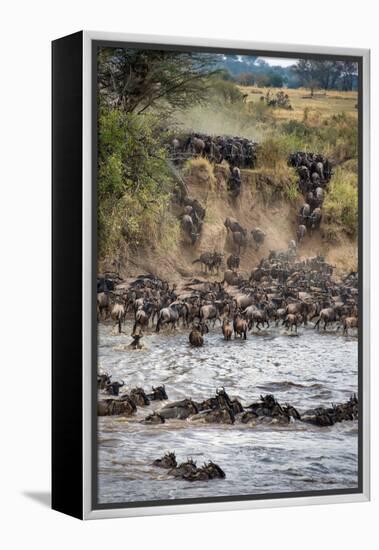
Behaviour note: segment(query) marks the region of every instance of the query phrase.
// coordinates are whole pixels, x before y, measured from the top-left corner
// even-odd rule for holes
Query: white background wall
[[[1,347],[0,388],[1,432],[0,539],[7,539],[3,548],[77,548],[83,545],[93,549],[117,546],[134,548],[192,548],[253,548],[264,544],[265,548],[296,549],[355,548],[361,544],[371,549],[378,537],[378,407],[377,344],[378,335],[377,310],[378,292],[373,288],[372,412],[372,503],[278,509],[91,522],[83,523],[51,511],[39,501],[46,500],[50,482],[50,40],[81,29],[223,38],[372,48],[372,110],[373,130],[377,129],[378,105],[378,24],[373,1],[366,0],[358,2],[286,0],[190,1],[148,0],[138,1],[104,0],[14,1],[1,4],[0,166],[1,196],[0,299]],[[377,170],[372,171],[372,205],[378,202]],[[378,230],[378,216],[373,208],[373,244]],[[377,135],[372,136],[372,162],[376,161]],[[373,268],[377,267],[377,255],[373,246]]]

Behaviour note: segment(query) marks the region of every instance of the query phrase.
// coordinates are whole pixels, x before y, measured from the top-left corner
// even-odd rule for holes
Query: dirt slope
[[[287,248],[289,241],[295,237],[297,224],[296,215],[302,200],[291,202],[283,196],[283,182],[276,181],[271,177],[255,171],[242,171],[242,187],[240,196],[234,199],[229,196],[226,186],[228,171],[225,166],[216,166],[214,177],[201,170],[193,171],[185,178],[190,196],[199,200],[206,209],[206,216],[201,235],[194,247],[186,235],[181,230],[169,249],[156,246],[152,249],[143,250],[137,255],[130,256],[121,267],[121,276],[134,276],[144,272],[152,273],[176,283],[186,277],[201,276],[200,263],[192,264],[202,252],[215,250],[225,253],[225,261],[229,254],[238,252],[236,246],[224,226],[224,221],[227,216],[235,218],[250,231],[246,249],[241,251],[241,261],[240,272],[244,275],[249,274],[252,268],[256,266],[262,257],[267,256],[270,250],[283,250]],[[306,257],[321,254],[342,273],[354,269],[357,263],[356,252],[356,244],[342,235],[339,244],[332,245],[322,240],[322,231],[316,233],[311,237],[307,236],[299,251],[300,256]],[[254,226],[264,230],[267,236],[263,245],[257,253],[250,232]],[[179,218],[183,210],[178,206],[172,206],[172,213]],[[222,279],[222,270],[220,276],[211,278]]]

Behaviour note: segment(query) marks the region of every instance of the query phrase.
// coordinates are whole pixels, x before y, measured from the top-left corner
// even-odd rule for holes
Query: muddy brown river
[[[163,401],[139,408],[133,417],[100,417],[98,421],[99,503],[113,503],[253,494],[353,488],[357,486],[358,454],[358,421],[348,421],[329,427],[317,427],[295,421],[285,426],[263,424],[255,426],[239,424],[230,425],[194,424],[187,420],[168,420],[165,424],[148,426],[140,423],[143,418],[168,402]],[[126,349],[131,340],[129,322],[124,329],[126,334],[117,335],[110,325],[99,325],[99,370],[111,373],[114,379],[124,379],[127,390],[139,385],[149,392],[152,385],[164,384],[170,401],[191,397],[197,402],[214,395],[217,387],[224,386],[230,397],[238,397],[244,405],[250,404],[262,394],[273,393],[280,403],[289,402],[300,410],[345,401],[358,390],[358,346],[356,336],[343,337],[332,330],[317,332],[311,327],[299,329],[299,336],[290,336],[274,326],[258,335],[249,333],[247,341],[224,341],[218,325],[206,335],[204,348],[191,348],[188,343],[188,331],[149,333],[143,338],[145,349],[139,352]],[[213,460],[226,472],[226,479],[190,482],[168,477],[165,470],[152,466],[152,461],[168,451],[175,451],[178,463],[192,457],[200,466],[204,461]]]

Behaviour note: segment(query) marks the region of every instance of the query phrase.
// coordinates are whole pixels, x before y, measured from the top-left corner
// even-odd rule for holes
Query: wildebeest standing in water
[[[208,332],[208,328],[206,324],[205,323],[202,323],[195,325],[189,335],[189,341],[191,345],[195,347],[199,347],[203,346],[204,340],[203,335]]]
[[[231,339],[233,332],[233,328],[231,323],[229,320],[229,319],[224,318],[222,326],[222,330],[224,337],[225,340],[231,340]]]
[[[124,305],[119,303],[115,303],[113,307],[111,312],[111,316],[112,320],[116,322],[118,326],[118,332],[121,333],[122,324],[125,320],[125,309]]]
[[[156,332],[159,332],[162,325],[170,323],[171,325],[171,329],[174,329],[179,319],[179,310],[182,305],[180,302],[174,302],[167,307],[161,309],[158,315],[158,318],[156,326]]]
[[[234,337],[237,338],[237,334],[241,339],[243,337],[246,341],[247,337],[247,333],[248,327],[247,321],[243,318],[239,312],[237,312],[234,317],[233,324],[234,333]]]

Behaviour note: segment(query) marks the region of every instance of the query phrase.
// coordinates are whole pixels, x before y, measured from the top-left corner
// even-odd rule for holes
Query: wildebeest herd
[[[263,326],[270,327],[270,323],[281,324],[291,331],[314,320],[316,329],[335,324],[337,330],[342,328],[343,334],[358,326],[358,275],[354,272],[339,280],[333,278],[333,268],[321,255],[302,260],[298,259],[290,243],[288,250],[282,252],[272,251],[251,272],[250,277],[243,278],[234,271],[240,259],[232,254],[227,260],[232,269],[224,271],[224,280],[217,282],[194,280],[187,282],[179,292],[175,285],[170,286],[168,282],[152,275],[141,275],[130,283],[117,283],[112,279],[103,276],[103,284],[97,296],[98,319],[111,318],[120,332],[127,315],[131,314],[134,321],[132,334],[141,337],[151,324],[157,333],[167,325],[174,329],[181,325],[196,331],[204,338],[210,323],[214,326],[217,321],[225,328],[228,323],[232,325],[234,336],[246,338],[248,331],[254,328],[260,331]],[[219,269],[223,260],[222,253],[210,252],[202,254],[198,261],[203,263],[208,270]]]
[[[170,420],[187,420],[194,423],[203,424],[227,424],[232,425],[236,423],[251,424],[263,423],[278,424],[288,424],[294,420],[319,426],[331,426],[341,421],[358,419],[358,400],[355,394],[346,402],[328,407],[317,407],[300,412],[294,405],[286,403],[281,405],[272,394],[260,396],[260,400],[244,406],[239,399],[230,397],[224,387],[216,389],[216,394],[200,401],[189,398],[169,402],[151,412],[139,422],[150,425],[158,425]],[[153,393],[149,394],[141,387],[131,389],[120,394],[113,395],[111,376],[102,372],[98,377],[98,389],[99,393],[98,408],[98,416],[105,416],[115,415],[130,416],[136,413],[138,407],[149,407],[152,401],[169,400],[164,386],[153,388]]]
[[[246,138],[235,136],[211,136],[203,133],[194,132],[173,138],[170,147],[171,154],[173,162],[179,162],[189,158],[201,156],[208,159],[212,163],[220,164],[223,160],[228,162],[230,167],[247,168],[254,168],[256,163],[258,144]]]
[[[325,196],[325,192],[332,176],[332,167],[330,161],[321,154],[306,152],[297,152],[290,155],[288,160],[289,165],[295,168],[299,177],[298,184],[299,191],[304,195],[304,202],[299,211],[298,217],[297,240],[300,243],[304,238],[308,230],[311,233],[320,226],[322,218],[322,208]]]

